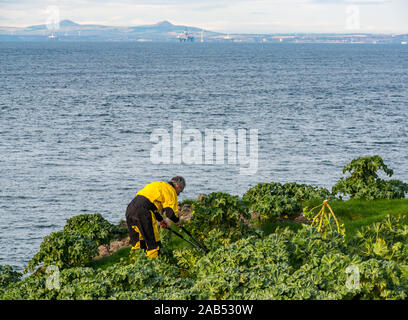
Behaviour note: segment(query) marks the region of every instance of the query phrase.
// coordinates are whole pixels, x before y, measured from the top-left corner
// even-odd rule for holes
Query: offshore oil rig
[[[178,35],[177,37],[179,40],[179,42],[193,42],[194,40],[194,36],[190,33],[188,31],[184,31],[184,32]]]

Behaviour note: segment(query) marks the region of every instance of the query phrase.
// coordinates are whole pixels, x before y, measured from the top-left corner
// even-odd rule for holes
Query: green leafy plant
[[[380,257],[385,260],[391,260],[408,265],[408,226],[406,223],[406,217],[401,215],[397,216],[388,215],[386,218],[369,226],[365,226],[361,228],[350,242],[351,247],[353,252],[369,258],[376,258]]]
[[[44,238],[43,242],[41,243],[39,252],[29,261],[28,266],[24,272],[33,271],[35,267],[42,263],[43,268],[50,265],[54,265],[61,269],[66,268],[80,266],[94,257],[99,254],[97,245],[94,241],[78,233],[70,232],[54,232]]]
[[[191,249],[179,249],[174,251],[174,256],[177,261],[177,264],[184,273],[184,274],[188,272],[193,268],[196,263],[200,260],[203,255],[202,253]]]
[[[148,259],[142,250],[136,250],[133,254],[133,259],[126,259],[105,269],[94,269],[87,267],[70,266],[60,271],[60,288],[47,289],[47,273],[34,273],[23,279],[9,284],[4,292],[0,291],[0,299],[87,299],[159,299],[163,300],[216,299],[224,300],[237,299],[273,299],[279,300],[296,299],[407,299],[408,285],[407,254],[406,249],[408,226],[405,219],[397,217],[387,217],[386,219],[367,228],[362,228],[359,235],[348,242],[337,232],[328,230],[325,237],[312,226],[304,225],[297,231],[279,228],[273,233],[264,237],[248,234],[226,246],[222,245],[215,247],[206,255],[191,249],[179,249],[174,254],[175,259]],[[358,272],[358,286],[348,287],[350,265]],[[228,198],[224,195],[213,195],[213,201]]]
[[[332,193],[336,195],[340,194],[340,198],[343,195],[348,196],[353,199],[365,199],[369,200],[380,199],[397,199],[404,198],[406,193],[408,193],[408,184],[405,183],[399,180],[384,180],[379,177],[378,172],[383,171],[387,176],[391,177],[393,174],[393,170],[388,168],[381,157],[377,155],[366,157],[360,157],[353,160],[343,168],[343,174],[349,172],[350,176],[346,178],[342,177],[332,188]]]
[[[295,230],[279,227],[272,233],[266,236],[250,225],[250,206],[264,208],[266,217],[270,217],[272,207],[280,215],[299,209],[309,199],[308,204],[320,199],[331,199],[327,190],[295,183],[284,185],[272,183],[259,185],[244,199],[224,193],[213,193],[193,203],[193,213],[190,222],[185,222],[187,228],[211,250],[206,254],[191,247],[168,248],[165,244],[158,259],[149,259],[142,250],[131,250],[131,256],[121,257],[120,262],[106,264],[103,269],[86,263],[98,254],[96,241],[106,243],[115,233],[99,215],[80,216],[76,219],[71,218],[64,232],[55,232],[44,238],[39,251],[29,263],[27,270],[42,266],[24,279],[9,266],[0,266],[0,300],[45,299],[138,299],[161,300],[218,299],[222,300],[237,299],[280,299],[408,299],[408,226],[406,214],[398,217],[390,216],[361,229],[347,241],[342,234],[340,225],[326,202],[333,221],[329,221],[330,215],[324,216],[324,205],[313,226],[302,224]],[[50,275],[45,271],[50,264],[59,267],[59,287],[46,286]],[[358,284],[350,287],[350,270],[358,270]],[[305,217],[316,217],[313,211],[305,209]]]
[[[380,259],[365,259],[357,255],[351,254],[342,236],[335,232],[331,236],[324,237],[313,227],[305,225],[299,231],[295,232],[288,229],[281,230],[262,239],[251,237],[240,240],[226,247],[221,247],[205,256],[196,263],[192,271],[196,275],[194,285],[191,289],[191,296],[197,299],[351,299],[404,299],[408,296],[405,291],[408,287],[401,281],[403,274],[399,265],[394,263],[389,263]],[[348,275],[347,269],[353,265],[359,272],[359,285],[355,288],[347,287]]]
[[[248,203],[252,212],[259,214],[260,221],[265,221],[271,219],[275,219],[286,215],[290,216],[297,215],[302,211],[302,203],[307,200],[316,199],[330,199],[330,192],[325,188],[295,183],[296,182],[283,184],[276,182],[269,183],[261,183],[248,190],[243,196],[243,200]]]
[[[254,233],[257,231],[249,226],[244,222],[250,219],[248,208],[245,203],[237,196],[233,196],[226,193],[211,193],[195,203],[192,207],[193,211],[189,226],[192,233],[200,240],[204,241],[205,245],[211,248],[220,244],[227,245],[243,237]]]
[[[98,245],[104,245],[108,244],[113,240],[117,240],[127,235],[127,229],[122,226],[112,224],[101,216],[100,212],[94,214],[83,214],[75,216],[67,220],[63,230],[65,232],[75,232],[89,238],[94,241]]]
[[[0,292],[6,289],[9,284],[12,283],[19,281],[22,276],[22,274],[13,270],[13,268],[9,265],[0,265]]]
[[[14,283],[11,283],[3,293],[2,295],[0,292],[0,299],[3,300],[52,300],[56,299],[57,293],[56,291],[51,291],[46,288],[46,277],[33,274],[28,276],[22,280]]]
[[[179,203],[181,206],[186,205],[192,205],[199,200],[191,199],[184,199],[183,201]]]

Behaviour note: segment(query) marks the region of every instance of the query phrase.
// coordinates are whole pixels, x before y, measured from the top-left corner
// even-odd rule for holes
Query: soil
[[[300,216],[294,217],[280,218],[276,221],[279,223],[280,222],[288,222],[303,223],[308,224],[312,222],[305,217],[304,218],[303,211],[301,211],[299,215]]]

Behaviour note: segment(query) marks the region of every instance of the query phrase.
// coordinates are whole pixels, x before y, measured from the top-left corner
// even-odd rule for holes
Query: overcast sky
[[[40,24],[45,24],[51,13],[50,8],[58,8],[60,20],[69,19],[81,24],[97,24],[121,26],[133,26],[147,24],[153,24],[159,21],[167,20],[174,24],[200,27],[209,30],[228,33],[244,32],[249,33],[318,32],[408,33],[408,0],[267,0],[120,0],[116,1],[98,0],[0,0],[0,26],[26,26]]]

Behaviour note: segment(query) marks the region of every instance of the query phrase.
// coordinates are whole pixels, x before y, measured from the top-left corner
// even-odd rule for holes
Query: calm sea
[[[126,206],[140,188],[151,181],[168,179],[175,175],[183,175],[188,182],[181,199],[194,198],[200,193],[219,191],[240,195],[257,183],[275,181],[313,184],[330,188],[342,175],[342,167],[354,157],[379,154],[395,172],[393,178],[408,181],[408,46],[386,45],[217,44],[203,43],[184,44],[150,43],[77,43],[46,42],[42,43],[0,43],[0,264],[9,264],[21,271],[38,250],[42,239],[51,232],[61,230],[67,219],[77,214],[99,212],[114,224],[124,217]],[[149,156],[155,143],[149,139],[156,128],[172,134],[174,121],[180,121],[182,131],[195,128],[204,138],[205,129],[246,129],[249,137],[250,129],[258,129],[258,158],[256,174],[240,175],[240,164],[188,164],[184,163],[154,164]]]

